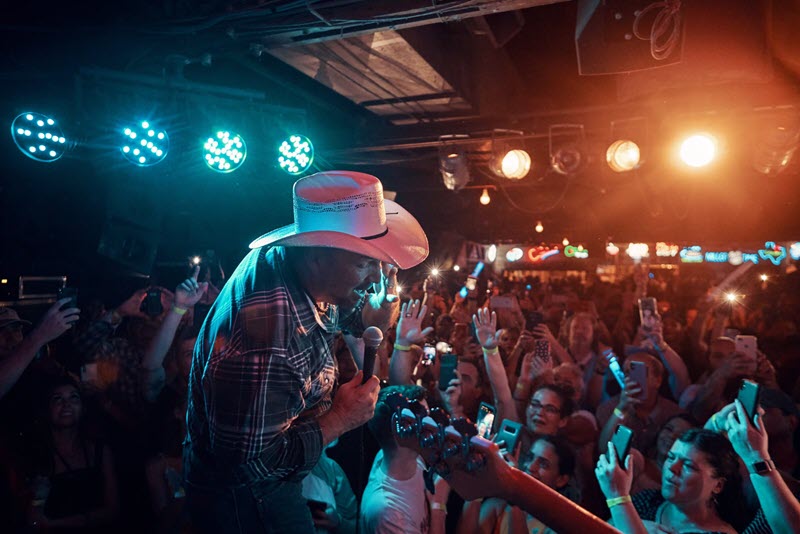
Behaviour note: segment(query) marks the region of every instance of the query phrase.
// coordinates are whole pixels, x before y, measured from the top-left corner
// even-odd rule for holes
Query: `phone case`
[[[546,362],[550,360],[550,345],[548,340],[544,339],[536,339],[534,346],[534,357],[537,357]]]
[[[642,391],[641,396],[647,396],[647,366],[645,363],[637,361],[632,361],[630,367],[630,378],[638,383]]]
[[[737,335],[735,339],[736,351],[745,354],[755,362],[757,359],[757,339],[755,336],[745,335]]]
[[[623,425],[619,425],[614,434],[611,441],[616,449],[617,457],[620,466],[624,468],[625,462],[625,458],[629,455],[633,433],[631,429]]]
[[[760,387],[758,383],[746,379],[742,381],[737,397],[743,405],[751,424],[755,425],[755,415],[757,414],[760,392]]]
[[[494,436],[493,441],[503,448],[503,446],[508,454],[513,454],[519,440],[522,426],[520,423],[506,419],[504,419],[501,424],[496,435]]]
[[[441,358],[439,384],[439,388],[442,392],[446,390],[451,380],[455,377],[455,373],[457,366],[457,356],[452,354],[444,354]]]
[[[77,288],[71,287],[63,287],[58,290],[57,295],[57,300],[60,300],[64,298],[71,298],[71,301],[63,305],[61,309],[72,308],[77,307],[77,302],[78,292]]]

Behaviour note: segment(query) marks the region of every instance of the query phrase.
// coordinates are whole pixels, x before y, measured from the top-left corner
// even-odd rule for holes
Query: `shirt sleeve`
[[[279,480],[309,472],[318,461],[322,448],[322,433],[316,419],[297,421],[297,417],[306,408],[303,395],[306,379],[284,349],[274,348],[226,355],[212,359],[203,378],[211,446],[216,456],[226,464],[237,467],[236,477],[243,480]]]

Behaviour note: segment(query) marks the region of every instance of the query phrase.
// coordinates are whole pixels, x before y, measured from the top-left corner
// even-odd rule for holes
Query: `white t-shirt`
[[[360,532],[364,534],[397,534],[428,533],[429,514],[425,491],[422,460],[418,459],[416,473],[408,480],[397,480],[387,475],[383,452],[381,449],[377,454],[370,472],[369,480],[362,497],[360,521]]]

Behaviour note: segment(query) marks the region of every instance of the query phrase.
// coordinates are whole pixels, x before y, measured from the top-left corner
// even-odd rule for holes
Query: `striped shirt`
[[[227,472],[235,482],[245,483],[263,480],[295,480],[304,477],[317,463],[323,446],[322,436],[317,418],[331,407],[338,370],[332,351],[334,336],[339,327],[337,307],[330,306],[326,315],[320,315],[287,266],[284,249],[280,247],[253,250],[244,258],[220,293],[202,327],[194,352],[189,381],[189,405],[187,415],[187,439],[193,452],[200,458],[210,459],[217,470]],[[360,323],[360,313],[352,313],[351,317]]]

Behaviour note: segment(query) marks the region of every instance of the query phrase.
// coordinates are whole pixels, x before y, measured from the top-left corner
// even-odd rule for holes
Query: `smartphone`
[[[440,365],[439,388],[441,391],[445,391],[449,385],[449,382],[456,377],[455,371],[457,370],[458,359],[457,355],[450,353],[446,354],[443,354],[440,359]]]
[[[468,276],[466,281],[465,286],[470,292],[475,290],[477,285],[477,278],[473,276],[469,275],[471,276]]]
[[[538,311],[532,311],[527,315],[525,329],[530,332],[533,332],[538,325],[544,322],[544,317],[542,313]]]
[[[747,414],[749,420],[752,425],[755,425],[755,416],[756,416],[759,403],[760,393],[760,387],[758,383],[745,379],[744,378],[741,385],[737,396],[738,400],[742,403]]]
[[[624,372],[621,367],[617,358],[612,349],[609,348],[603,351],[602,355],[606,358],[609,364],[609,368],[621,388],[625,388],[625,377]]]
[[[619,425],[612,437],[611,441],[616,451],[618,462],[624,470],[625,458],[629,455],[633,433],[631,429],[623,425]]]
[[[647,395],[648,372],[647,365],[643,362],[633,360],[631,361],[629,374],[630,378],[636,382],[640,387],[642,391],[641,395],[644,397]]]
[[[735,338],[736,352],[743,353],[754,362],[757,361],[757,340],[756,336],[746,335],[737,335]]]
[[[482,401],[479,407],[476,426],[478,431],[478,435],[486,439],[491,439],[493,435],[493,428],[495,415],[496,411],[495,407]]]
[[[738,329],[732,328],[725,328],[723,336],[734,340],[736,339],[736,337],[740,335],[740,331]]]
[[[66,298],[72,299],[67,303],[62,306],[61,309],[73,308],[77,308],[78,289],[73,287],[63,287],[58,290],[57,295],[57,301]]]
[[[443,354],[452,353],[453,349],[451,345],[448,343],[444,341],[440,341],[435,344],[435,349],[441,354]]]
[[[645,331],[651,331],[658,316],[656,299],[651,297],[647,297],[638,300],[640,319],[640,323]]]
[[[425,344],[423,350],[423,357],[421,361],[422,365],[431,365],[434,363],[436,354],[436,346],[429,344]]]
[[[493,441],[508,454],[513,454],[519,441],[519,438],[521,434],[522,425],[519,423],[508,419],[504,419],[499,427],[498,431],[494,436]]]
[[[550,361],[550,345],[548,339],[536,339],[534,342],[534,357],[538,358],[545,362]]]
[[[141,305],[140,310],[149,316],[154,317],[160,315],[163,311],[163,307],[161,301],[161,290],[156,288],[157,289],[148,289],[146,296]]]

